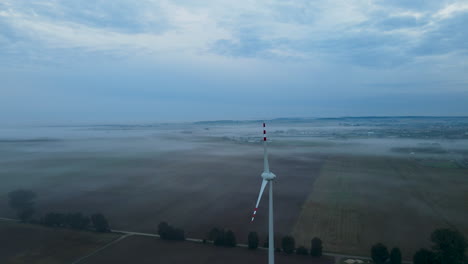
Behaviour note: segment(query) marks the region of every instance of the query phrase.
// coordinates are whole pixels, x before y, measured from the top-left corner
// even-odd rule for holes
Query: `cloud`
[[[416,4],[405,1],[388,1],[340,0],[311,2],[307,1],[267,1],[263,2],[211,1],[204,3],[195,3],[188,1],[140,1],[137,6],[130,1],[99,1],[93,2],[40,0],[32,2],[6,1],[0,13],[0,21],[4,26],[0,32],[4,39],[28,39],[36,46],[38,42],[46,48],[75,49],[91,52],[99,51],[131,56],[136,54],[157,56],[164,55],[202,56],[208,53],[231,57],[253,57],[261,59],[285,59],[312,60],[320,54],[327,56],[337,54],[337,62],[348,58],[348,62],[371,67],[397,65],[410,61],[423,52],[411,52],[417,50],[426,50],[424,42],[464,22],[455,18],[466,13],[468,5],[462,1],[449,3],[435,1],[419,3],[419,10]],[[438,52],[449,52],[458,46],[450,44],[440,48]],[[383,58],[370,63],[369,57]],[[458,40],[462,37],[452,37]]]
[[[468,35],[466,32],[466,26],[468,23],[468,13],[464,13],[449,19],[445,19],[438,24],[436,29],[428,31],[421,39],[419,44],[411,51],[418,55],[432,55],[445,54],[453,52],[462,52],[468,55]]]
[[[468,3],[464,2],[456,2],[446,6],[438,11],[433,15],[436,18],[441,19],[445,19],[450,18],[460,13],[468,12]]]
[[[2,35],[12,39],[19,38],[27,38],[36,45],[41,43],[45,48],[62,49],[75,49],[79,48],[85,51],[105,51],[131,54],[140,53],[145,54],[170,52],[175,53],[183,53],[187,51],[195,53],[206,48],[208,44],[219,38],[226,38],[230,35],[224,30],[219,28],[207,15],[199,12],[193,12],[183,7],[176,6],[166,2],[160,3],[156,6],[148,4],[146,8],[159,8],[159,12],[163,14],[167,19],[162,22],[166,27],[159,26],[159,30],[142,30],[159,21],[154,15],[142,10],[143,16],[136,21],[133,30],[129,28],[122,29],[119,23],[123,23],[127,28],[129,24],[122,22],[118,13],[102,13],[98,10],[91,11],[85,8],[76,12],[78,15],[70,16],[70,10],[77,5],[64,7],[56,2],[43,2],[39,8],[37,4],[29,11],[20,11],[18,7],[10,8],[0,12],[0,20],[6,27],[0,31]],[[59,10],[54,12],[55,16],[49,16],[50,10]],[[15,32],[17,36],[13,36],[7,32]],[[44,5],[48,12],[42,12]],[[113,20],[120,21],[114,24]],[[91,17],[96,19],[86,19]]]
[[[102,102],[108,103],[102,117],[122,112],[122,105],[140,110],[132,112],[152,117],[155,111],[182,118],[189,114],[195,119],[198,114],[222,117],[224,113],[214,110],[226,103],[233,109],[230,113],[274,113],[283,116],[302,113],[309,116],[328,108],[330,115],[353,111],[354,105],[362,105],[358,98],[378,98],[382,103],[361,107],[358,113],[378,113],[386,98],[393,96],[402,102],[406,93],[416,99],[420,113],[424,108],[423,98],[433,99],[429,94],[447,94],[446,98],[459,97],[458,102],[466,100],[468,79],[466,75],[467,37],[468,12],[466,1],[349,0],[288,1],[270,0],[261,1],[213,0],[202,1],[180,0],[143,0],[139,1],[119,0],[110,1],[52,0],[20,1],[4,0],[0,2],[0,77],[3,81],[0,94],[2,112],[24,111],[23,117],[31,113],[27,111],[29,105],[44,106],[50,115],[57,110],[66,119],[67,110],[75,116],[103,109]],[[31,105],[21,100],[23,95],[30,95]],[[391,102],[387,100],[385,113],[391,113]],[[76,98],[95,108],[82,107]],[[460,103],[457,113],[464,112]],[[198,107],[206,110],[198,113]]]

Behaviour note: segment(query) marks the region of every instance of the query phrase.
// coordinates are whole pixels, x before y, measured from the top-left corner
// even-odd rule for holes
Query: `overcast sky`
[[[468,1],[414,0],[375,1],[371,0],[275,1],[213,1],[154,1],[146,0],[130,1],[116,0],[100,1],[72,0],[0,0],[0,120],[1,124],[18,123],[153,122],[228,119],[255,119],[260,118],[382,115],[468,115]]]

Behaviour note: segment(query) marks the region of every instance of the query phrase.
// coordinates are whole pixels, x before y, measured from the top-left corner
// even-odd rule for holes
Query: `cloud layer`
[[[97,105],[104,99],[103,94],[135,97],[144,94],[166,106],[157,109],[167,109],[169,117],[160,119],[184,119],[182,114],[170,114],[182,106],[211,104],[215,106],[229,103],[233,108],[251,106],[253,114],[233,113],[230,117],[247,118],[262,115],[299,115],[304,116],[353,114],[342,106],[343,100],[351,102],[357,98],[384,98],[390,96],[416,98],[438,94],[467,99],[468,85],[466,62],[468,58],[468,1],[381,1],[377,0],[287,1],[190,1],[186,0],[168,1],[105,1],[51,0],[21,1],[5,0],[0,3],[0,75],[7,85],[0,88],[2,99],[10,101],[4,110],[15,112],[24,107],[18,100],[18,93],[33,93],[39,89],[52,96],[61,94],[63,101],[71,101],[70,94],[85,98]],[[263,107],[257,109],[258,104],[250,106],[245,95],[260,96],[266,91],[269,99],[277,104],[262,103]],[[80,108],[78,104],[73,111],[63,105],[51,103],[47,105],[52,113],[59,109],[69,110],[79,119]],[[329,102],[312,108],[299,99],[317,97]],[[210,119],[210,111],[201,111],[188,119]],[[141,112],[152,111],[149,102],[141,99],[135,99],[135,105],[148,104]],[[119,79],[113,87],[104,87],[107,81],[103,78]],[[374,113],[380,109],[373,108],[358,110],[356,114]],[[452,114],[468,114],[468,107],[460,107]],[[414,109],[408,106],[402,113],[412,114]],[[338,94],[345,99],[333,100],[332,94]],[[114,111],[110,110],[102,119],[110,118]],[[437,110],[430,108],[427,114],[437,114]],[[111,110],[119,104],[111,100]],[[31,79],[33,84],[25,83],[23,79]],[[384,110],[381,114],[391,114],[390,110]],[[81,89],[84,85],[95,88]],[[24,118],[27,111],[17,117]],[[278,105],[282,111],[273,110]],[[49,77],[59,79],[50,82]]]

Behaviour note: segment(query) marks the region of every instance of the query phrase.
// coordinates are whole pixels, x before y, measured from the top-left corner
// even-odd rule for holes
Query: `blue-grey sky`
[[[0,123],[23,123],[146,122],[297,117],[384,115],[468,115],[468,1],[375,0],[261,1],[193,1],[185,0],[163,1],[143,0],[135,1],[34,0],[1,0],[0,5]]]

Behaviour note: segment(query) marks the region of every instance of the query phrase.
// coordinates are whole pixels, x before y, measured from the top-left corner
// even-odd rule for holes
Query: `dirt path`
[[[126,234],[122,236],[113,241],[110,242],[102,247],[87,255],[82,257],[71,263],[72,264],[78,264],[87,259],[93,256],[111,246],[115,244],[132,235],[133,234]]]

